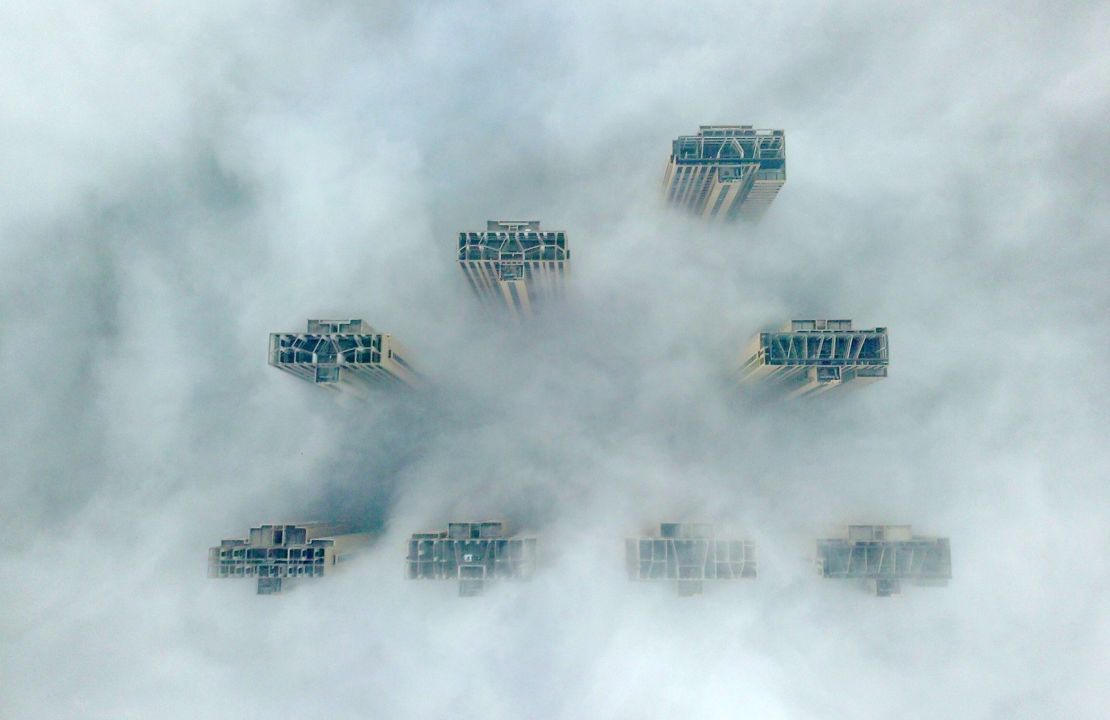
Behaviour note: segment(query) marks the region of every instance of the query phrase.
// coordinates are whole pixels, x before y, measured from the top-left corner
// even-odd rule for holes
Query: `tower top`
[[[338,320],[330,319],[308,319],[307,324],[307,333],[320,335],[331,334],[375,334],[374,328],[361,319]]]
[[[819,331],[848,331],[852,330],[852,320],[848,319],[797,319],[791,320],[787,331],[792,332]]]
[[[540,220],[487,220],[487,232],[516,232],[529,230],[536,231],[540,230]]]

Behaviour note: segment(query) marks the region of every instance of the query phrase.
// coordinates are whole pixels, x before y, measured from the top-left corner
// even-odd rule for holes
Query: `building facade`
[[[471,596],[481,594],[488,580],[530,578],[534,570],[536,551],[536,538],[513,536],[502,522],[451,522],[445,531],[414,533],[409,540],[406,561],[406,578],[414,579],[458,580],[459,596]]]
[[[338,565],[369,544],[369,535],[351,532],[349,526],[326,523],[303,523],[298,524],[266,524],[250,529],[248,538],[222,540],[219,546],[209,549],[208,574],[210,578],[256,578],[258,594],[274,594],[282,591],[283,584],[298,580],[319,578],[333,573]]]
[[[848,527],[848,539],[825,539],[817,541],[817,560],[819,573],[825,578],[856,579],[868,582],[878,596],[887,596],[898,593],[904,580],[921,585],[946,585],[951,576],[951,560],[948,538],[914,536],[910,525],[854,525]]]
[[[701,126],[697,135],[679,137],[672,142],[672,150],[663,181],[663,192],[666,203],[711,221],[731,221],[741,218],[757,221],[772,203],[786,179],[784,130],[754,129],[750,126]]]
[[[474,292],[484,301],[508,307],[519,316],[531,315],[534,305],[560,299],[564,293],[564,281],[569,269],[570,254],[565,231],[542,231],[539,221],[496,221],[490,220],[485,232],[460,232],[458,240],[458,262]]]
[[[675,581],[679,596],[689,596],[702,593],[704,580],[731,580],[756,578],[757,566],[754,543],[744,540],[717,539],[712,525],[697,523],[661,523],[659,535],[626,539],[626,564],[630,580]]]
[[[308,320],[306,333],[272,333],[269,338],[269,364],[304,380],[330,389],[354,391],[359,393],[374,385],[417,385],[418,378],[412,367],[408,351],[391,335],[376,332],[370,325],[359,319],[346,320]]]
[[[882,327],[864,330],[853,330],[851,320],[793,320],[780,331],[759,333],[752,341],[743,356],[738,375],[742,383],[760,383],[777,387],[792,397],[819,394],[848,383],[861,384],[887,377],[889,350],[887,329]]]

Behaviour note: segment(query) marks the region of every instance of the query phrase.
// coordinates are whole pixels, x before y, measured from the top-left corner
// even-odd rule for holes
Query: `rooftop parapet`
[[[792,320],[784,327],[783,332],[823,332],[852,331],[852,320],[848,319],[831,320],[829,319],[806,319],[802,320]]]
[[[513,220],[487,220],[487,232],[515,232],[540,231],[540,220],[527,220],[523,221]]]
[[[951,560],[948,538],[914,536],[910,525],[852,525],[847,528],[847,539],[823,539],[817,541],[817,560],[819,573],[826,578],[866,580],[879,597],[899,593],[903,579],[919,585],[946,585],[951,576]]]
[[[531,577],[535,565],[536,539],[532,537],[519,537],[511,534],[503,522],[450,522],[447,531],[417,532],[410,537],[406,559],[406,578],[411,579],[443,579],[458,580],[459,596],[480,595],[488,581],[502,579],[526,579]]]
[[[283,582],[322,577],[334,571],[333,567],[369,544],[369,535],[352,532],[349,525],[330,523],[282,523],[278,524],[264,524],[249,530],[248,537],[222,540],[219,546],[209,549],[208,576],[214,578],[257,578],[257,594],[271,594],[282,592]]]
[[[663,538],[682,538],[686,539],[695,538],[713,538],[715,535],[715,530],[713,525],[704,523],[661,523],[659,536]]]
[[[506,537],[508,532],[504,523],[499,521],[492,522],[463,522],[449,523],[448,527],[447,536],[452,539],[486,539]]]
[[[712,525],[701,523],[661,523],[659,535],[626,539],[626,563],[629,576],[631,580],[652,580],[675,581],[679,596],[688,596],[702,593],[704,580],[730,580],[756,578],[757,564],[754,545],[751,541],[718,539]]]
[[[317,320],[309,319],[307,323],[307,333],[324,335],[339,334],[375,334],[376,330],[362,319],[340,320]]]

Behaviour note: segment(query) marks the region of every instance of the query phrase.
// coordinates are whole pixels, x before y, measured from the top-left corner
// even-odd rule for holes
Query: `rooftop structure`
[[[825,539],[817,541],[817,559],[819,571],[825,578],[853,578],[869,581],[878,596],[887,596],[900,592],[901,581],[906,580],[919,585],[946,585],[951,576],[951,562],[948,538],[923,537],[913,536],[910,525],[854,525],[848,527],[848,539]]]
[[[219,546],[209,549],[208,576],[214,578],[257,578],[257,594],[272,594],[281,592],[284,581],[317,578],[332,574],[337,565],[368,544],[369,535],[352,533],[347,525],[326,523],[302,523],[298,524],[266,524],[250,529],[248,538],[222,540]]]
[[[502,522],[458,522],[449,524],[447,530],[412,534],[408,544],[406,575],[408,579],[458,579],[459,596],[473,596],[481,593],[487,580],[531,577],[535,565],[536,539],[529,537],[517,537],[510,534]]]
[[[717,539],[712,525],[696,523],[661,523],[658,537],[630,538],[626,540],[626,563],[630,578],[634,580],[659,580],[676,581],[679,596],[690,596],[703,592],[703,580],[728,580],[754,578],[758,575],[754,543],[744,540]]]
[[[308,320],[306,333],[272,333],[269,340],[269,364],[309,382],[331,389],[351,390],[359,392],[375,384],[416,384],[417,378],[410,364],[408,351],[389,334],[378,333],[367,323],[359,319],[346,320]]]
[[[697,135],[679,137],[673,141],[672,150],[663,181],[663,190],[666,203],[686,210],[707,220],[732,221],[738,218],[757,220],[763,215],[786,180],[784,130],[757,129],[747,125],[735,126],[701,125]]]
[[[498,305],[503,303],[520,316],[530,316],[534,304],[562,298],[564,277],[569,267],[570,254],[565,233],[561,231],[542,231],[539,221],[491,221],[487,222],[486,232],[460,232],[458,242],[458,261],[472,288],[481,299]]]
[[[794,320],[780,332],[760,332],[749,346],[739,371],[740,381],[776,384],[793,397],[821,393],[841,386],[846,383],[864,383],[886,377],[889,360],[887,329],[882,327],[865,330],[852,330],[852,320]]]

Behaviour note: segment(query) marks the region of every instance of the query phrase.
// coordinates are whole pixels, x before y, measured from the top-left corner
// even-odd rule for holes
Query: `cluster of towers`
[[[675,138],[663,181],[664,202],[710,222],[756,221],[764,214],[785,182],[785,138],[783,130],[758,130],[748,126],[702,126],[697,134]],[[778,330],[759,332],[729,368],[739,383],[786,397],[802,397],[885,378],[890,358],[887,328],[855,329],[848,319],[794,319]],[[525,320],[537,305],[557,303],[563,296],[571,258],[566,232],[542,229],[538,220],[516,221],[490,220],[484,231],[458,233],[457,264],[478,298]],[[305,333],[271,333],[268,364],[320,386],[362,396],[383,385],[421,386],[422,381],[406,348],[388,333],[380,333],[361,319],[308,321]],[[210,550],[209,576],[223,578],[256,577],[261,595],[281,591],[283,580],[321,577],[370,541],[368,536],[331,523],[264,525],[250,530],[250,538],[227,540]],[[917,537],[904,525],[849,525],[846,538],[817,540],[816,563],[823,577],[867,580],[880,597],[898,592],[902,581],[943,585],[952,574],[947,538]],[[409,540],[406,561],[408,579],[457,579],[461,596],[478,594],[491,579],[530,577],[536,565],[537,538],[512,535],[502,522],[457,522],[443,531],[414,533]],[[758,565],[752,541],[717,538],[713,526],[696,523],[662,523],[657,536],[626,539],[626,563],[630,579],[673,581],[682,596],[701,593],[704,581],[756,578]]]
[[[250,530],[248,539],[227,539],[209,550],[209,576],[217,578],[256,578],[258,594],[280,593],[284,582],[327,576],[371,543],[370,535],[352,532],[348,526],[320,523],[263,525]],[[407,545],[405,577],[411,580],[456,580],[460,596],[479,595],[490,581],[530,578],[536,569],[539,538],[513,534],[503,522],[451,522],[445,530],[412,533]],[[868,581],[877,595],[884,596],[899,592],[902,581],[923,585],[946,584],[952,571],[947,538],[914,536],[909,525],[849,525],[845,537],[816,540],[817,568],[823,577]],[[625,539],[625,563],[630,580],[670,582],[683,597],[702,593],[705,581],[754,579],[759,575],[756,548],[751,540],[719,537],[713,525],[698,523],[661,523],[657,534]]]

